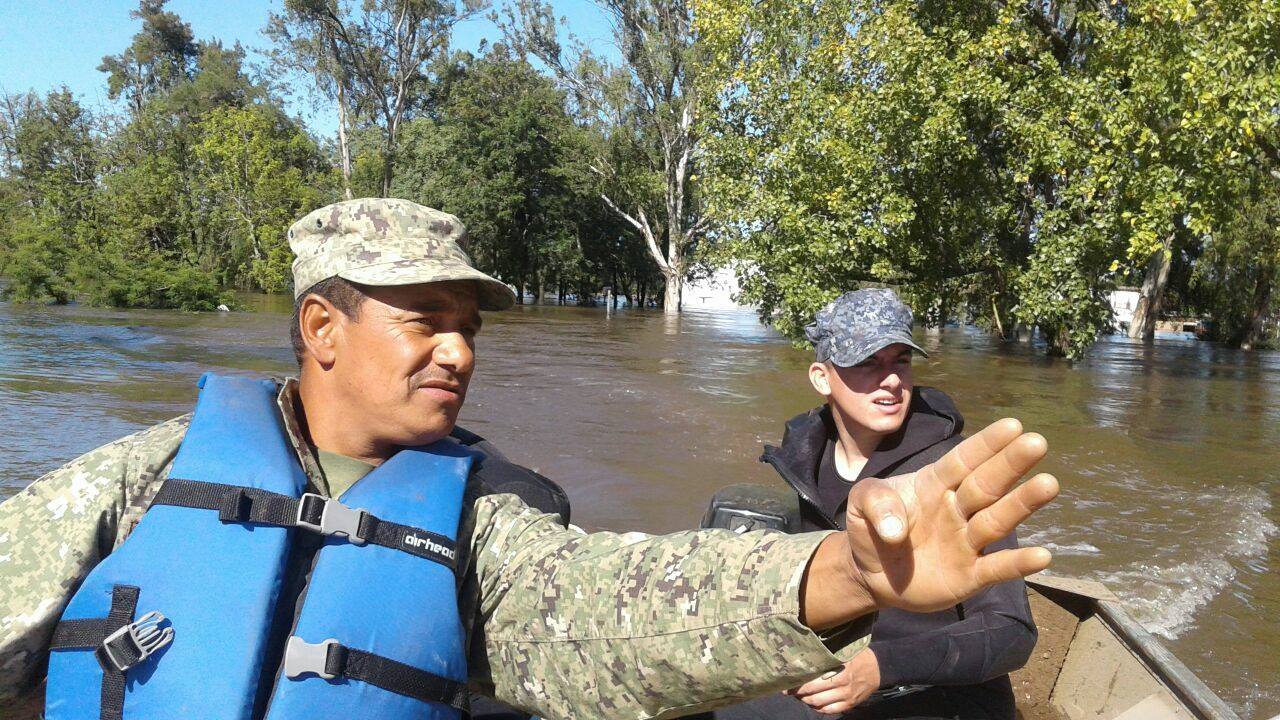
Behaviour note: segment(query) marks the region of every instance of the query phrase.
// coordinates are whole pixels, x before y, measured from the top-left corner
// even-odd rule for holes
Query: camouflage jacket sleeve
[[[724,530],[693,531],[663,536],[604,533],[587,534],[560,526],[554,517],[530,509],[512,495],[492,495],[477,500],[472,549],[479,604],[473,648],[472,675],[481,689],[508,703],[550,718],[657,718],[676,717],[794,686],[835,667],[866,644],[872,616],[841,632],[839,641],[824,641],[799,622],[799,586],[804,569],[825,533],[796,535],[756,532],[739,535]],[[845,643],[838,658],[827,645]]]
[[[181,417],[96,449],[39,479],[0,506],[0,704],[19,695],[31,687],[42,670],[53,628],[70,598],[89,571],[124,539],[149,505],[163,478],[159,476],[176,452],[190,418]]]

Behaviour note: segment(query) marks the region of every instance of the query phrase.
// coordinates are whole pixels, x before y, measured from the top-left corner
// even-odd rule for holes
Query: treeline
[[[1149,338],[1162,315],[1205,316],[1213,337],[1246,347],[1275,342],[1276,285],[1280,268],[1280,65],[1280,15],[1271,3],[1246,0],[1107,0],[1051,0],[1033,3],[830,0],[698,0],[695,13],[705,60],[700,78],[704,96],[706,197],[719,224],[722,256],[741,262],[746,295],[792,335],[837,290],[867,282],[896,285],[909,294],[926,322],[973,319],[1009,338],[1035,331],[1054,353],[1078,356],[1112,323],[1111,290],[1130,285],[1141,291],[1130,335]]]
[[[228,287],[280,291],[288,286],[291,261],[283,232],[294,217],[336,196],[336,176],[324,151],[296,120],[288,117],[267,87],[246,73],[244,49],[194,39],[190,27],[157,2],[144,2],[136,13],[143,27],[123,53],[102,59],[110,98],[120,101],[120,112],[94,116],[64,88],[39,97],[32,93],[5,97],[0,127],[4,164],[0,180],[0,274],[8,278],[8,293],[16,300],[80,301],[113,306],[209,309],[224,301]]]
[[[249,69],[244,48],[194,39],[190,26],[158,0],[143,0],[133,14],[142,27],[122,53],[104,58],[100,67],[117,109],[95,116],[65,89],[5,96],[0,126],[0,272],[11,300],[208,310],[230,300],[229,289],[287,292],[292,258],[283,233],[293,220],[315,207],[347,197],[395,195],[453,212],[469,225],[471,252],[479,265],[537,297],[548,291],[585,302],[606,286],[637,304],[661,295],[663,279],[644,244],[600,198],[605,179],[591,164],[613,141],[597,122],[576,115],[564,90],[501,44],[485,47],[482,56],[447,51],[447,32],[476,6],[404,2],[416,15],[397,23],[398,2],[345,5],[291,1],[267,29],[276,44],[271,64]],[[339,141],[317,139],[285,111],[280,88],[310,75],[319,101],[341,97]],[[337,47],[337,22],[349,47],[316,57],[316,46]]]
[[[211,308],[228,288],[287,290],[290,258],[282,233],[294,217],[342,197],[395,195],[458,214],[471,230],[470,251],[480,266],[529,294],[589,299],[607,286],[636,303],[659,298],[668,313],[678,310],[683,283],[715,266],[732,265],[761,316],[795,338],[814,311],[841,291],[865,284],[891,284],[911,300],[923,322],[974,321],[1007,338],[1042,338],[1050,353],[1078,356],[1115,322],[1110,293],[1129,286],[1140,291],[1129,334],[1149,340],[1162,316],[1205,317],[1211,337],[1248,348],[1275,343],[1280,265],[1280,13],[1258,1],[1054,0],[1039,3],[824,0],[595,0],[613,29],[613,52],[603,55],[564,35],[547,0],[511,0],[493,14],[504,39],[473,54],[449,50],[455,25],[490,9],[485,0],[287,0],[265,28],[272,50],[264,67],[248,69],[243,49],[197,39],[162,0],[143,0],[134,14],[143,26],[128,48],[101,63],[115,110],[93,117],[66,91],[5,97],[0,128],[0,271],[13,298],[159,307]],[[338,124],[335,138],[316,139],[282,109],[281,89],[309,97]]]

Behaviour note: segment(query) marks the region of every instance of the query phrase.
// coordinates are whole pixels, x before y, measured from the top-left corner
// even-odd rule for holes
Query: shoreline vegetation
[[[1005,340],[1039,338],[1049,354],[1078,358],[1114,324],[1111,294],[1120,287],[1137,290],[1129,336],[1150,341],[1161,317],[1200,318],[1208,338],[1246,349],[1277,346],[1280,269],[1280,82],[1280,16],[1250,4],[1139,0],[1101,5],[815,1],[800,10],[785,0],[596,0],[613,27],[616,54],[602,54],[558,30],[553,6],[541,0],[492,7],[482,0],[437,3],[288,0],[264,29],[271,48],[259,67],[240,44],[199,38],[162,0],[140,0],[132,41],[100,64],[112,106],[92,113],[66,88],[0,96],[0,271],[9,300],[212,311],[238,291],[287,293],[292,259],[283,232],[297,216],[343,198],[394,195],[452,212],[467,224],[475,264],[531,296],[593,298],[607,287],[630,304],[678,312],[684,282],[730,266],[762,319],[798,342],[806,318],[841,291],[866,284],[894,286],[912,304],[922,325],[972,321]],[[299,89],[339,119],[337,138],[318,137],[285,110],[284,88]],[[502,37],[472,53],[449,49],[453,27],[489,11]]]

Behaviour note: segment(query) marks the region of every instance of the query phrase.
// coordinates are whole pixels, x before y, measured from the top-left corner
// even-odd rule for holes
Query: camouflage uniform
[[[471,538],[459,608],[471,635],[470,677],[477,690],[546,717],[671,718],[795,685],[833,668],[865,646],[870,617],[825,641],[799,622],[799,587],[804,568],[825,533],[798,535],[705,531],[659,536],[584,532],[559,525],[558,517],[533,511],[512,494],[479,497],[460,537]],[[70,597],[89,571],[127,537],[163,482],[189,422],[183,416],[102,447],[41,478],[0,507],[0,701],[31,691],[43,672],[51,633]],[[286,429],[314,491],[328,495],[327,485],[296,419],[297,382],[290,381],[280,390],[279,407]],[[502,305],[498,280],[473,278],[489,285],[487,306]],[[421,260],[405,257],[392,260],[402,269],[421,270]]]
[[[466,237],[465,227],[455,216],[405,200],[389,199],[355,200],[337,203],[314,211],[295,223],[288,232],[288,238],[296,259],[292,266],[295,298],[321,280],[336,276],[365,285],[388,286],[462,280],[474,281],[479,289],[480,310],[505,310],[514,304],[514,293],[507,285],[475,269],[461,246]]]

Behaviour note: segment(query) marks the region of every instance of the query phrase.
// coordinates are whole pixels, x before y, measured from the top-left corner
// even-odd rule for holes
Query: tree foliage
[[[966,314],[1007,335],[1016,323],[1040,329],[1051,351],[1078,356],[1111,322],[1107,293],[1153,269],[1168,278],[1168,264],[1151,260],[1198,256],[1198,246],[1242,232],[1236,218],[1250,178],[1269,168],[1275,124],[1277,21],[1275,3],[1142,0],[1127,3],[869,2],[850,0],[777,1],[698,0],[696,16],[709,61],[701,77],[716,110],[707,113],[708,203],[729,258],[743,263],[744,294],[793,336],[822,303],[858,282],[901,286],[928,322]],[[1152,281],[1150,295],[1157,309],[1164,285]]]
[[[699,62],[690,7],[684,0],[601,0],[597,4],[614,26],[614,42],[622,61],[612,65],[577,42],[567,48],[559,41],[553,8],[543,0],[520,0],[509,8],[506,26],[508,38],[521,52],[530,54],[547,66],[567,89],[577,111],[605,138],[592,166],[605,183],[599,197],[642,239],[665,282],[664,310],[677,313],[684,281],[691,272],[705,229],[696,179],[699,135],[695,122],[700,107],[694,74]]]
[[[589,127],[579,126],[568,112],[563,90],[500,44],[478,59],[466,54],[454,58],[436,117],[415,119],[406,130],[408,153],[394,193],[458,215],[469,228],[469,250],[478,264],[519,288],[528,288],[537,297],[547,286],[575,293],[582,301],[604,285],[655,283],[641,242],[623,228],[620,219],[599,201],[600,180],[588,164],[601,140]]]
[[[7,293],[16,300],[80,301],[105,305],[210,309],[226,300],[225,287],[279,291],[287,285],[291,260],[281,234],[291,219],[332,196],[332,169],[312,138],[282,111],[267,91],[245,74],[243,49],[194,40],[189,27],[157,0],[144,0],[135,14],[143,26],[123,53],[103,60],[110,94],[125,101],[121,113],[94,118],[64,89],[40,98],[30,94],[5,98],[4,166],[0,171],[0,214],[0,270],[8,279]]]
[[[401,146],[400,135],[404,123],[415,115],[430,98],[435,79],[430,71],[447,51],[451,30],[456,24],[476,15],[487,6],[487,0],[363,0],[359,5],[341,0],[286,0],[284,14],[273,15],[267,30],[277,43],[277,56],[294,69],[308,66],[320,89],[337,100],[345,162],[350,156],[345,145],[348,119],[376,132],[379,137],[378,158],[381,164],[380,196],[390,194]]]

